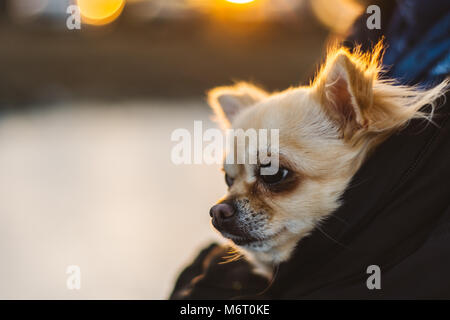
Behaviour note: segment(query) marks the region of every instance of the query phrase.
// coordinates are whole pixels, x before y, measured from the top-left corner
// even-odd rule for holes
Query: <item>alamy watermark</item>
[[[69,275],[66,281],[66,285],[68,290],[80,290],[81,288],[81,270],[79,266],[75,265],[69,265],[66,269],[66,274],[68,274]]]
[[[381,29],[381,10],[379,6],[375,5],[371,5],[367,7],[366,12],[366,13],[371,15],[366,19],[366,25],[369,30],[377,29]]]
[[[67,8],[66,13],[70,15],[68,17],[66,20],[66,25],[67,29],[72,30],[80,30],[81,28],[81,15],[79,7],[76,5],[69,5]]]
[[[223,163],[228,164],[240,164],[261,165],[260,175],[272,175],[278,172],[279,166],[279,129],[228,129],[224,132],[215,128],[211,128],[204,130],[202,121],[194,121],[194,126],[193,135],[187,128],[179,128],[173,131],[171,135],[171,141],[178,143],[173,146],[171,153],[171,159],[174,164],[219,164]]]
[[[380,290],[381,288],[381,270],[379,266],[377,265],[371,265],[367,267],[366,273],[371,275],[367,278],[366,283],[366,285],[369,290],[373,290],[375,289]]]

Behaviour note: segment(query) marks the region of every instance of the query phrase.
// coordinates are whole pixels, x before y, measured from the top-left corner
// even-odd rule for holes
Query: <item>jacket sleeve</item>
[[[224,299],[243,298],[246,296],[256,296],[266,288],[268,284],[268,280],[252,272],[252,267],[243,257],[235,260],[230,260],[230,247],[222,246],[214,243],[202,250],[190,265],[184,269],[178,278],[169,299]]]

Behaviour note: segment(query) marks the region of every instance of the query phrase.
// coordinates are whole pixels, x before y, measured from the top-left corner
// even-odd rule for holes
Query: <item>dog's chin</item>
[[[250,247],[250,246],[266,242],[266,241],[270,240],[270,237],[259,238],[253,237],[249,235],[245,236],[239,236],[225,232],[222,232],[222,235],[226,238],[230,240],[235,244],[238,246],[245,247]]]
[[[250,234],[240,235],[236,235],[226,232],[220,232],[224,237],[230,240],[236,245],[250,251],[259,252],[263,252],[270,251],[277,243],[279,238],[281,238],[286,230],[287,229],[283,228],[277,232],[267,235],[259,236],[257,237]]]
[[[255,267],[255,271],[265,276],[270,276],[273,265],[286,261],[289,259],[296,245],[301,238],[308,233],[294,234],[287,227],[283,227],[277,232],[268,234],[261,237],[257,237],[249,235],[242,235],[238,236],[225,232],[221,232],[224,237],[232,241],[241,252]]]

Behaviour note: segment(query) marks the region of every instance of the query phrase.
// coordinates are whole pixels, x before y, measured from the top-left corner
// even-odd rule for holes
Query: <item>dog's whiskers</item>
[[[331,240],[341,246],[345,248],[346,249],[350,249],[349,247],[341,243],[332,237],[333,236],[328,235],[324,230],[323,231],[319,225],[314,226],[327,238]]]
[[[233,248],[231,248],[228,250],[228,254],[230,255],[222,257],[222,259],[224,259],[225,260],[218,263],[220,264],[224,264],[239,260],[239,259],[243,258],[243,254],[241,253],[237,250]]]

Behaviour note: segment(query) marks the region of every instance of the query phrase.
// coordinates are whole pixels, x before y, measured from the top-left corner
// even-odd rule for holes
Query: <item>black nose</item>
[[[212,222],[215,227],[219,229],[224,223],[235,215],[235,211],[232,205],[227,203],[221,203],[214,205],[210,210],[210,215],[212,218]]]

